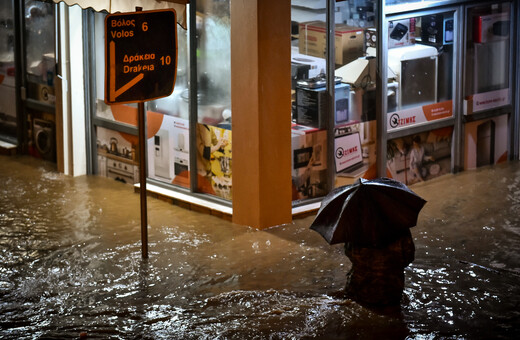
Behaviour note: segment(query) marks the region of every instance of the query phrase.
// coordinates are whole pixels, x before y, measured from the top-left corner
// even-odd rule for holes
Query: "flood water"
[[[427,201],[412,232],[416,247],[416,259],[406,270],[406,286],[400,313],[385,313],[368,309],[340,297],[350,265],[341,245],[330,246],[316,233],[308,229],[313,217],[296,220],[290,224],[259,231],[149,198],[149,260],[141,259],[139,195],[130,186],[97,176],[69,177],[56,173],[49,164],[32,158],[0,156],[0,339],[76,339],[85,331],[89,338],[112,339],[492,339],[514,339],[520,332],[520,163],[516,162],[446,176],[410,187]]]

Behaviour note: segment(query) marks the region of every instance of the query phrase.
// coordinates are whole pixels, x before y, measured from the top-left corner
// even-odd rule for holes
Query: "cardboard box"
[[[364,43],[363,28],[352,27],[341,24],[335,25],[335,63],[339,65],[343,65],[356,59],[363,56],[364,48]],[[321,21],[312,21],[308,22],[300,23],[299,30],[299,53],[324,58],[325,58],[326,46],[326,23]]]
[[[400,47],[415,44],[415,18],[408,19],[389,21],[388,35],[388,48]]]

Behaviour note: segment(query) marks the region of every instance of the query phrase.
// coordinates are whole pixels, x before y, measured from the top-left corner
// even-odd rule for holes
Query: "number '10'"
[[[161,64],[162,65],[170,65],[171,63],[171,58],[168,54],[168,56],[163,56],[160,58]]]

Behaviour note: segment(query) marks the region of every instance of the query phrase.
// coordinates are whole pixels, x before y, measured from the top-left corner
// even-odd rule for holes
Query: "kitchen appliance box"
[[[364,32],[363,28],[356,27],[352,27],[342,24],[336,24],[335,29],[335,63],[339,65],[343,65],[363,56],[364,50]],[[308,22],[300,23],[299,28],[299,53],[324,58],[325,58],[326,44],[326,23],[322,21],[312,21]]]
[[[400,47],[404,46],[413,45],[415,42],[415,18],[408,18],[410,19],[397,20],[389,21],[388,35],[388,48]]]
[[[296,87],[296,123],[307,126],[317,128],[326,128],[328,120],[327,113],[327,106],[326,87],[312,88]],[[335,115],[335,124],[343,124],[348,122],[350,118],[349,113],[350,85],[343,83],[338,83],[335,87],[336,112]]]
[[[503,40],[509,38],[510,28],[510,12],[503,12],[501,13],[497,13],[485,15],[480,15],[475,17],[474,26],[474,41],[477,43],[484,43],[492,41]]]

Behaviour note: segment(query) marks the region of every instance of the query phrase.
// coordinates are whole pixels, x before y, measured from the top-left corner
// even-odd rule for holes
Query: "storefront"
[[[56,73],[55,68],[55,8],[52,3],[30,0],[23,1],[5,1],[0,10],[0,137],[4,142],[19,148],[20,151],[49,161],[56,162],[56,122],[55,107],[56,99],[54,82]]]
[[[290,222],[294,216],[317,210],[322,197],[335,187],[352,183],[359,177],[389,176],[410,185],[446,174],[519,158],[518,72],[519,26],[515,19],[519,11],[518,0],[481,2],[437,0],[425,1],[360,0],[338,1],[250,1],[244,0],[144,1],[124,2],[130,12],[139,3],[146,9],[175,7],[178,13],[177,38],[178,51],[176,84],[171,96],[146,102],[148,191],[173,203],[228,218],[237,223],[262,228]],[[105,1],[108,5],[85,0],[82,7],[27,0],[53,9],[55,20],[57,77],[48,71],[49,51],[42,51],[36,79],[28,52],[23,85],[52,88],[51,103],[34,97],[20,98],[20,107],[48,112],[56,100],[56,161],[60,170],[68,174],[96,174],[138,186],[137,105],[106,105],[104,98],[105,51],[104,42],[106,10],[117,11],[118,1]],[[10,50],[7,20],[0,36]],[[8,62],[0,62],[1,72],[8,76]],[[2,91],[1,96],[16,96],[18,91]],[[33,118],[51,120],[49,115],[39,116],[31,112]],[[27,119],[15,119],[20,125]],[[0,126],[9,125],[0,119]]]

